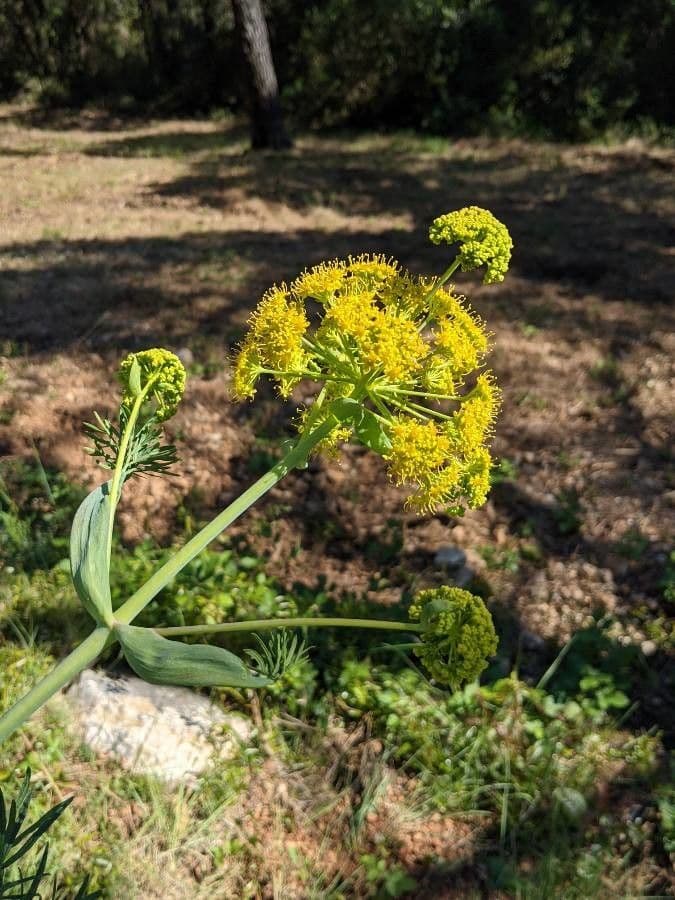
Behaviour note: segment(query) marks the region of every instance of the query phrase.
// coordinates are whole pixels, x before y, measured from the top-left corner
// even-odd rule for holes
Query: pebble
[[[451,545],[440,546],[435,554],[434,563],[438,567],[457,568],[463,567],[466,562],[466,553],[459,547]]]
[[[189,367],[193,365],[194,361],[194,355],[192,351],[189,347],[183,347],[178,350],[176,354],[181,361],[185,367]]]

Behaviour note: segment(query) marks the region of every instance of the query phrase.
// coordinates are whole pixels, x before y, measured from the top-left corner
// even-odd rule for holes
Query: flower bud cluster
[[[507,228],[488,211],[479,207],[471,206],[436,218],[430,228],[429,236],[433,243],[460,244],[459,258],[462,270],[467,271],[486,265],[485,284],[503,281],[509,265],[513,244]]]
[[[186,373],[183,364],[176,355],[163,348],[153,348],[129,354],[120,364],[119,378],[123,386],[122,408],[130,410],[139,392],[149,386],[148,396],[156,401],[155,419],[160,422],[171,418],[175,413],[185,391]],[[132,372],[135,372],[138,379],[138,385],[131,384]]]
[[[467,682],[475,680],[486,667],[488,659],[496,652],[498,642],[491,615],[480,597],[460,588],[443,586],[439,588],[419,592],[409,610],[410,619],[421,624],[424,629],[421,635],[421,642],[414,647],[414,651],[436,682],[448,685],[455,689]]]

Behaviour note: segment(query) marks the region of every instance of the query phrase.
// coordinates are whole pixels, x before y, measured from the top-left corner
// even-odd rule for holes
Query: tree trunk
[[[270,148],[277,149],[291,147],[291,142],[284,127],[278,89],[278,84],[270,47],[269,36],[261,0],[232,0],[234,16],[248,77],[250,93],[250,109],[252,133],[252,147],[257,148]]]

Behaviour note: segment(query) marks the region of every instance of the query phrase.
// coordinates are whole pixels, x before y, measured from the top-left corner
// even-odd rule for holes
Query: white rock
[[[194,783],[198,775],[207,769],[216,753],[221,759],[234,756],[238,743],[249,743],[253,730],[251,724],[242,716],[226,714],[208,699],[186,688],[152,685],[132,676],[113,678],[100,671],[85,670],[66,695],[82,739],[94,752],[115,758],[123,768],[138,774],[152,775],[170,783]]]

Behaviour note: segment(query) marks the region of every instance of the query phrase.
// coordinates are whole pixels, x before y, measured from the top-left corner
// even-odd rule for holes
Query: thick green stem
[[[115,612],[115,619],[119,622],[127,624],[133,620],[156,595],[164,587],[191,561],[254,503],[274,486],[292,469],[305,463],[310,452],[321,440],[328,436],[338,421],[331,417],[312,431],[302,436],[289,453],[173,555],[149,580],[120,607]]]
[[[425,302],[428,304],[438,291],[452,276],[459,267],[460,265],[460,261],[457,257],[448,267],[440,277],[425,298]]]
[[[51,697],[70,682],[78,674],[97,659],[111,638],[110,631],[106,628],[97,628],[72,652],[0,718],[0,745]]]
[[[418,633],[424,631],[421,625],[412,623],[388,620],[357,619],[336,617],[297,617],[293,618],[252,620],[208,625],[180,626],[154,629],[158,634],[167,637],[208,635],[206,634],[264,631],[282,628],[344,627],[389,630],[412,632]]]
[[[141,408],[152,385],[156,380],[156,376],[149,380],[146,386],[136,398],[121,439],[110,489],[110,512],[107,548],[108,569],[111,561],[113,530],[116,510],[121,494],[123,473],[129,446]]]

